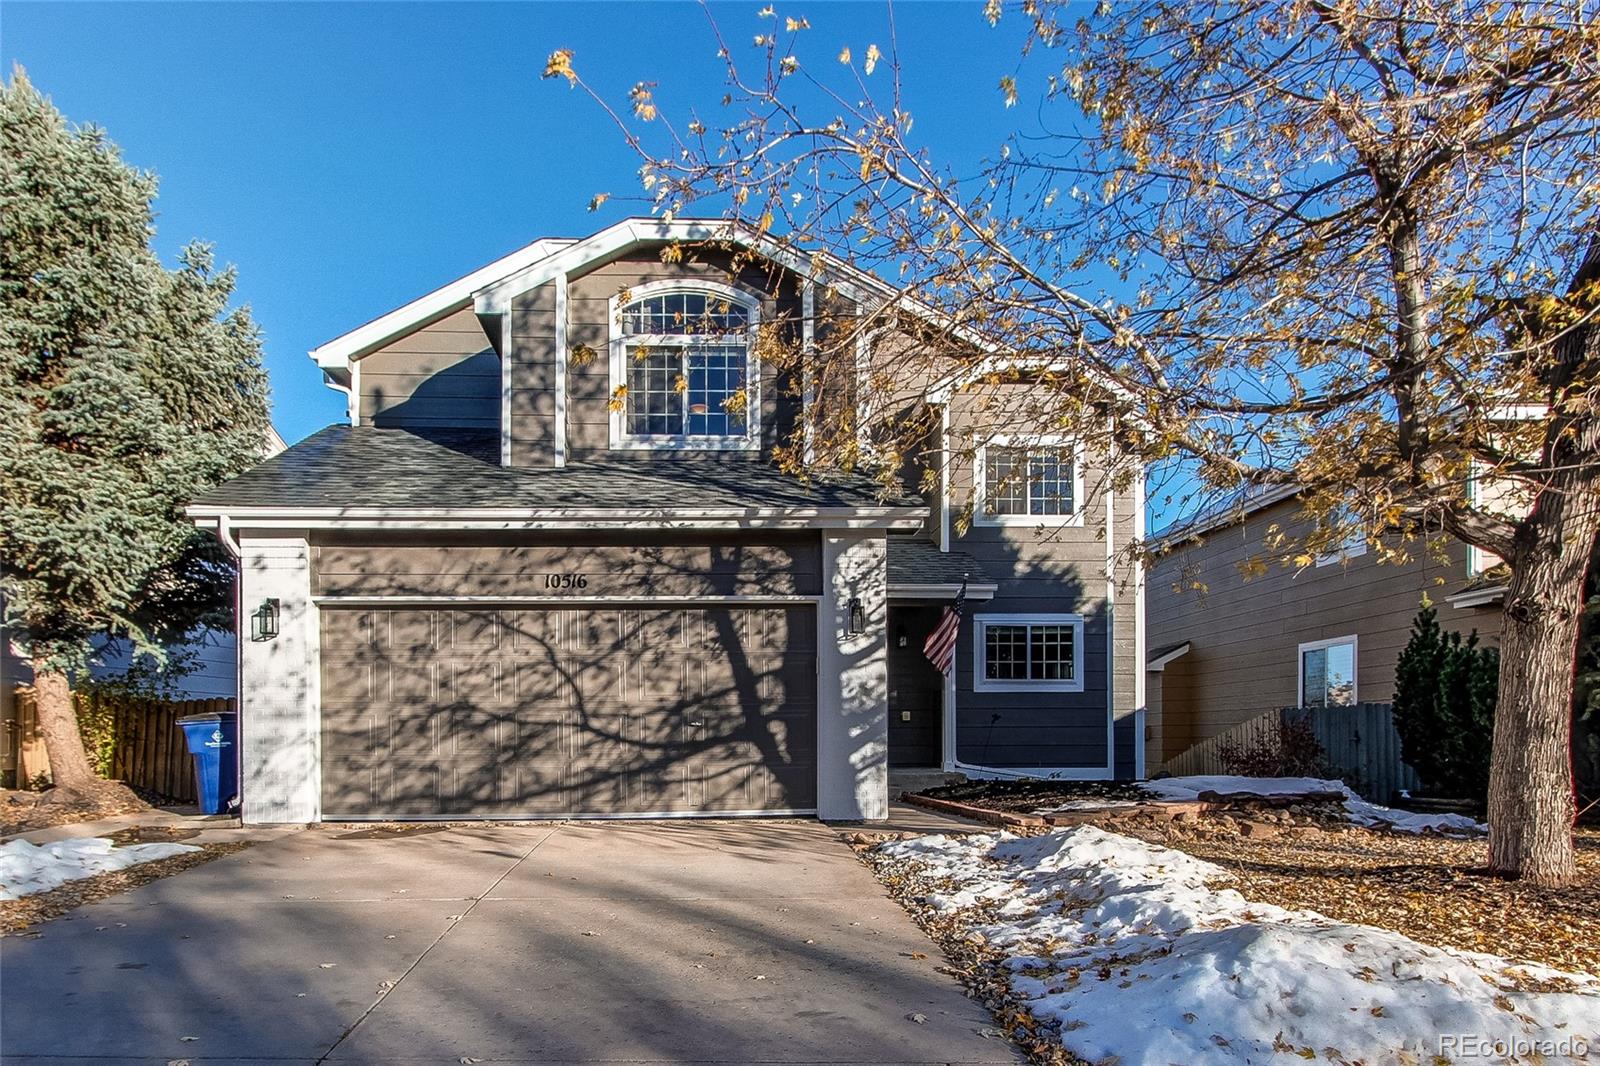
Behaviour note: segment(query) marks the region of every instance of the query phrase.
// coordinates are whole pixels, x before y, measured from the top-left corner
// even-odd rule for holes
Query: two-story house
[[[835,821],[886,817],[890,765],[1103,778],[1142,773],[1142,580],[1118,552],[1142,525],[1142,485],[1109,492],[1083,448],[1069,441],[1007,440],[983,378],[946,374],[913,397],[933,415],[936,475],[889,497],[865,474],[784,474],[773,456],[843,404],[865,405],[859,386],[910,337],[891,328],[862,329],[856,386],[825,395],[810,367],[760,358],[760,331],[777,329],[807,352],[822,303],[866,313],[901,298],[876,277],[725,223],[630,219],[581,240],[540,240],[313,350],[326,383],[348,396],[348,424],[330,426],[195,501],[189,513],[238,553],[243,584],[240,747],[243,817],[256,823],[375,818],[812,814]],[[959,595],[963,606],[955,668],[943,676],[923,654],[926,637]]]
[[[1441,627],[1498,641],[1503,580],[1494,558],[1453,539],[1432,548],[1417,540],[1405,545],[1405,561],[1384,560],[1359,537],[1300,566],[1264,565],[1269,541],[1280,535],[1295,541],[1313,525],[1293,487],[1259,492],[1242,502],[1229,502],[1157,536],[1158,557],[1150,572],[1149,643],[1150,771],[1195,746],[1263,713],[1290,706],[1321,706],[1388,701],[1393,695],[1395,666],[1425,599],[1436,606]]]

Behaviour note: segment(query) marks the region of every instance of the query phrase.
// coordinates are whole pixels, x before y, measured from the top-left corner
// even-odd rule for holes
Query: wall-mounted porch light
[[[276,638],[279,634],[279,621],[280,609],[279,600],[275,598],[268,598],[250,616],[251,641],[268,641]]]
[[[850,597],[847,606],[847,626],[846,633],[850,636],[859,636],[865,632],[865,615],[863,605],[858,597]]]

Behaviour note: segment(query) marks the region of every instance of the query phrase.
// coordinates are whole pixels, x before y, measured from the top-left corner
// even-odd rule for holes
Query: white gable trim
[[[545,258],[572,243],[570,239],[545,238],[535,241],[311,350],[308,355],[325,371],[349,369],[351,362],[429,320],[470,305],[473,293],[496,280]]]

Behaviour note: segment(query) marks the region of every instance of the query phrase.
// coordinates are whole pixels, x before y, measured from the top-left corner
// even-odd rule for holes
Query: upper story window
[[[975,520],[981,524],[1077,524],[1082,522],[1082,479],[1079,447],[1069,442],[1052,439],[1017,447],[1002,439],[987,444],[979,451],[976,472],[977,502]]]
[[[612,447],[684,449],[753,449],[759,446],[759,409],[758,376],[752,363],[752,340],[759,316],[759,300],[730,287],[706,283],[664,282],[634,289],[625,305],[614,299],[612,354]]]

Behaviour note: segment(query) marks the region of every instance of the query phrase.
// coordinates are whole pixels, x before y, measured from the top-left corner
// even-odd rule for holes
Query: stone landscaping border
[[[902,793],[901,800],[909,804],[1002,828],[1023,828],[1070,827],[1086,824],[1109,825],[1126,820],[1154,818],[1163,821],[1191,821],[1204,815],[1241,814],[1240,808],[1281,811],[1294,805],[1343,802],[1344,794],[1336,792],[1310,792],[1263,797],[1247,794],[1222,794],[1207,791],[1194,800],[1165,800],[1153,798],[1143,802],[1077,808],[1045,815],[1020,814],[909,792]]]

